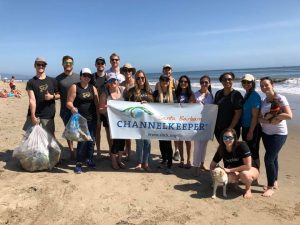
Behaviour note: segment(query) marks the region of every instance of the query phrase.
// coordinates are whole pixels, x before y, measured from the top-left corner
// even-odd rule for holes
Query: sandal
[[[124,163],[120,161],[118,161],[118,165],[121,169],[125,169],[126,167]]]
[[[190,169],[192,167],[190,162],[186,162],[188,163],[184,166],[186,169]]]
[[[184,163],[185,162],[181,161],[178,166],[178,167],[183,168],[184,168]]]

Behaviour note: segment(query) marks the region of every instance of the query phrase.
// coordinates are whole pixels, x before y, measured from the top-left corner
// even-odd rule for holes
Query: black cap
[[[105,59],[102,57],[98,57],[95,61],[96,64],[98,61],[102,61],[105,65],[106,64]]]

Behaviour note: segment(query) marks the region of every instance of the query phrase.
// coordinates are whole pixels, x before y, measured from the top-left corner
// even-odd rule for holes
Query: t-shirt
[[[154,102],[160,102],[160,98],[159,91],[157,90],[155,90],[153,94]],[[174,91],[172,92],[173,96],[173,102],[176,103],[177,101],[176,96]],[[168,103],[167,98],[164,97],[166,97],[164,94],[163,99],[163,103]]]
[[[208,94],[202,94],[199,90],[194,93],[196,101],[196,103],[199,103],[204,105],[207,104],[212,104],[214,101],[213,96],[209,91]]]
[[[240,92],[235,90],[234,90],[229,94],[225,96],[224,93],[223,89],[216,92],[215,97],[214,104],[218,104],[218,113],[216,123],[216,127],[222,130],[230,126],[231,123],[234,116],[235,110],[239,110],[242,109],[243,105],[243,98]],[[238,122],[236,128],[240,126]]]
[[[62,73],[56,77],[57,82],[58,86],[58,92],[60,93],[61,105],[61,111],[63,111],[68,110],[66,106],[68,91],[69,87],[73,84],[80,82],[80,77],[78,74],[74,73],[71,74],[73,75],[67,75],[64,73]]]
[[[185,93],[180,93],[179,96],[178,102],[181,103],[189,103],[189,99],[187,94]]]
[[[36,101],[36,109],[35,116],[40,118],[41,119],[53,119],[55,115],[55,100],[53,99],[49,100],[45,100],[45,95],[47,91],[52,95],[57,92],[58,92],[56,79],[46,76],[45,79],[39,79],[39,78],[35,76],[27,82],[26,88],[27,92],[29,90],[33,90]],[[31,107],[29,107],[27,116],[31,116],[30,108]]]
[[[251,154],[250,150],[248,146],[245,142],[238,142],[236,148],[235,155],[231,152],[227,152],[229,151],[225,150],[223,158],[221,157],[218,151],[215,154],[213,158],[214,163],[218,163],[223,159],[224,167],[227,168],[233,168],[238,167],[242,165],[244,165],[243,159],[247,157],[251,156]]]
[[[288,133],[287,125],[286,120],[282,120],[279,124],[276,125],[264,123],[261,123],[262,129],[263,132],[269,135],[277,134],[280,135],[287,135]],[[261,113],[263,117],[266,113],[270,112],[271,104],[271,102],[268,102],[266,98],[262,101],[261,109]],[[285,96],[278,94],[277,93],[274,100],[277,101],[280,107],[287,106],[289,106],[289,104]]]
[[[245,101],[243,105],[243,111],[241,119],[242,125],[244,127],[249,127],[251,126],[252,114],[252,110],[253,108],[260,109],[261,103],[261,99],[259,95],[256,91],[252,91],[250,94],[250,95]]]
[[[92,76],[92,78],[90,82],[90,84],[91,84],[97,88],[97,89],[100,97],[101,92],[104,91],[106,81],[106,77],[105,73],[103,76],[98,76],[96,71]]]
[[[150,93],[149,95],[145,89],[140,89],[140,96],[138,99],[137,96],[135,94],[135,89],[134,87],[130,89],[129,90],[126,95],[125,100],[130,101],[142,102],[140,101],[152,102],[153,100],[152,92],[151,95]]]
[[[96,111],[96,107],[94,101],[94,96],[93,85],[89,84],[88,85],[86,89],[82,88],[81,84],[80,82],[76,84],[76,96],[74,102],[74,106],[78,109],[78,113],[84,117],[88,121],[93,121],[97,120]]]

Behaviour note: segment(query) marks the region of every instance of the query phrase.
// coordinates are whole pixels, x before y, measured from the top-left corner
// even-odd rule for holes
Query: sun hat
[[[96,57],[95,64],[99,61],[101,61],[105,64],[106,64],[105,59],[102,57],[98,57],[97,59]]]
[[[169,76],[168,76],[164,74],[162,74],[159,79],[161,81],[169,81],[170,80]]]
[[[251,81],[255,81],[255,79],[253,75],[249,74],[245,74],[242,78],[241,80]]]
[[[82,76],[84,74],[88,74],[92,75],[92,73],[90,69],[88,68],[82,68],[80,72],[80,76]]]
[[[123,65],[124,66],[120,68],[121,75],[122,74],[126,73],[124,71],[126,68],[128,71],[128,69],[132,70],[132,74],[135,74],[136,72],[136,68],[134,68],[131,64],[127,63]]]
[[[44,62],[47,66],[47,60],[46,62],[45,58],[41,57],[37,57],[35,60],[35,63],[40,62]]]
[[[163,67],[163,69],[168,68],[172,69],[171,65],[169,64],[165,64]]]

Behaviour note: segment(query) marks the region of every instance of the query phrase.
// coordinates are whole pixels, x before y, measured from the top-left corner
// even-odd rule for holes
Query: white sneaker
[[[173,156],[173,160],[175,161],[179,161],[180,159],[179,150],[176,150]]]

